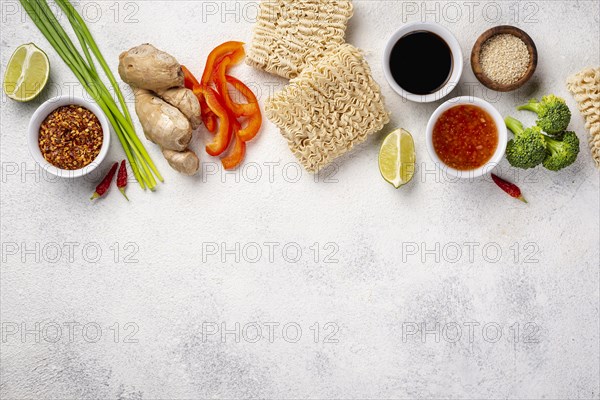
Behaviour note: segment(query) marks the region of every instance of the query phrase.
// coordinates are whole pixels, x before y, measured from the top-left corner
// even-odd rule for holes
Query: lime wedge
[[[384,140],[379,153],[379,167],[382,177],[396,188],[403,186],[411,180],[414,174],[416,157],[413,138],[410,133],[403,129],[397,129],[389,134]]]
[[[3,85],[4,91],[8,97],[17,101],[24,102],[34,99],[44,88],[48,80],[49,74],[49,61],[47,55],[32,43],[28,43],[18,47],[11,57],[6,68]]]

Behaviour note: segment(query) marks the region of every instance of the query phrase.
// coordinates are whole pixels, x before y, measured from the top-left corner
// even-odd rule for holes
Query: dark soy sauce
[[[390,57],[390,67],[393,78],[401,88],[408,92],[419,95],[426,95],[434,93],[447,83],[452,71],[452,53],[447,43],[440,37],[432,32],[424,31],[415,31],[404,36],[395,44]]]

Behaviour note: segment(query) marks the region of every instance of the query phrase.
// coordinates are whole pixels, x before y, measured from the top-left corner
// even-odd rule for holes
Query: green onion
[[[19,0],[34,23],[66,64],[107,116],[123,148],[136,179],[143,189],[148,188],[153,190],[156,185],[155,175],[163,183],[163,179],[135,132],[134,126],[123,95],[117,82],[84,21],[72,5],[69,0],[55,0],[66,15],[83,51],[83,57],[63,28],[50,8],[46,0]],[[92,53],[96,59],[113,87],[118,98],[121,109],[116,103],[101,79],[95,66]]]

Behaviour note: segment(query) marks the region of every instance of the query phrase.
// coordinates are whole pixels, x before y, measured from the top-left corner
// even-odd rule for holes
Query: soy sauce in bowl
[[[448,82],[453,70],[453,55],[449,45],[438,35],[429,31],[413,31],[400,38],[394,46],[391,52],[389,62],[392,77],[401,88],[410,93],[418,95],[427,95],[437,92]]]

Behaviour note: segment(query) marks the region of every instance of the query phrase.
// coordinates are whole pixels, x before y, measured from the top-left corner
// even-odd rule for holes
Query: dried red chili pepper
[[[118,162],[115,162],[103,180],[98,184],[94,193],[90,200],[96,199],[104,195],[108,190],[116,172],[119,164]]]
[[[117,186],[125,198],[129,201],[128,197],[126,196],[125,189],[127,185],[128,175],[127,176],[126,162],[124,159],[121,163],[118,173],[117,178]]]
[[[523,196],[522,196],[520,188],[514,184],[507,181],[493,174],[491,174],[493,180],[496,184],[500,188],[512,197],[517,199],[527,204],[527,202]]]

